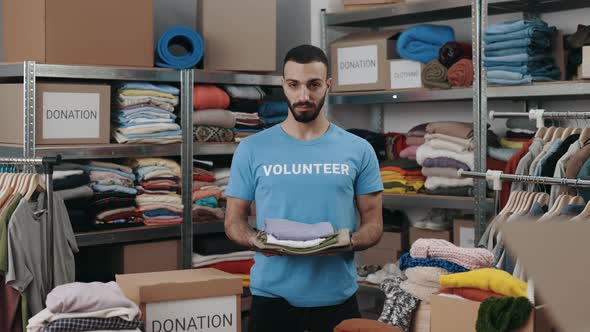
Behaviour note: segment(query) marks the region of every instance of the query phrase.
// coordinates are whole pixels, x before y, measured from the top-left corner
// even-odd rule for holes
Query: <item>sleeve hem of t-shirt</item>
[[[382,187],[374,187],[374,188],[367,190],[360,191],[355,193],[355,196],[360,196],[369,194],[373,193],[382,192],[384,191],[384,188]]]
[[[231,197],[241,199],[241,200],[252,201],[254,200],[254,197],[250,195],[241,193],[232,193],[226,192],[225,195],[227,197]]]

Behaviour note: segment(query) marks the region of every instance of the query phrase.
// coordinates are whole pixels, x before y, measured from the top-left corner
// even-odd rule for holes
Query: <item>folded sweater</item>
[[[467,152],[463,153],[459,153],[450,151],[440,150],[435,149],[430,146],[426,144],[418,148],[416,156],[416,160],[418,164],[423,165],[425,159],[431,159],[443,157],[453,159],[461,162],[467,165],[470,169],[474,169],[474,157],[473,153]]]

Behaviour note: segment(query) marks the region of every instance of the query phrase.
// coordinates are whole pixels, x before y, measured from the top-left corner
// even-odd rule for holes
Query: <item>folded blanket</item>
[[[458,187],[473,186],[473,179],[469,178],[464,178],[460,179],[452,178],[439,177],[429,176],[424,183],[424,187],[429,190],[435,190],[439,188]]]
[[[233,112],[227,110],[219,109],[209,109],[207,110],[200,110],[193,113],[192,119],[194,125],[198,125],[213,126],[225,128],[231,128],[235,127],[236,122],[236,118]]]
[[[425,159],[446,158],[455,160],[467,165],[470,169],[474,169],[474,154],[469,152],[465,153],[458,153],[446,150],[441,150],[435,149],[426,144],[419,147],[417,151],[416,159],[419,165],[424,165]]]
[[[459,145],[464,149],[469,150],[474,150],[474,143],[473,138],[462,138],[449,135],[440,133],[429,133],[424,136],[426,142],[436,139],[438,139],[453,143]],[[439,126],[435,126],[430,128],[439,132],[443,131],[450,133],[454,128],[448,130],[443,128],[439,128]]]
[[[432,134],[442,134],[459,138],[466,139],[471,139],[473,136],[473,123],[462,122],[448,121],[441,121],[437,122],[433,122],[428,124],[426,129],[427,133]]]
[[[253,259],[247,259],[249,260],[237,261],[225,262],[221,262],[201,267],[202,268],[214,268],[228,273],[237,274],[250,274],[251,267],[255,264]]]
[[[438,59],[445,67],[449,68],[460,60],[465,59],[471,60],[472,56],[472,46],[470,43],[458,42],[451,41],[446,43],[440,48],[439,53]]]
[[[464,145],[457,144],[452,141],[448,141],[443,139],[435,138],[431,138],[433,139],[429,139],[425,145],[427,145],[434,149],[441,150],[446,150],[458,153],[473,153],[473,149],[468,147]]]
[[[433,258],[444,259],[472,270],[479,269],[488,268],[494,265],[494,255],[489,250],[481,248],[465,248],[459,247],[447,241],[440,239],[419,239],[413,243],[410,250],[410,255],[415,258]]]
[[[232,100],[236,99],[251,100],[260,100],[264,98],[265,94],[263,90],[258,86],[253,86],[231,85],[225,85],[221,87],[227,92],[227,93]]]
[[[402,58],[418,61],[426,63],[438,58],[439,49],[447,42],[455,40],[454,32],[451,27],[438,25],[423,24],[421,25],[417,25],[405,30],[400,35],[397,42],[397,51]]]
[[[443,65],[437,60],[433,60],[425,65],[422,71],[421,75],[421,79],[424,87],[431,88],[449,89],[451,87],[448,81],[447,72],[447,68]]]
[[[196,85],[194,88],[194,97],[193,106],[195,110],[206,109],[227,109],[230,103],[230,99],[226,92],[220,88],[214,85]]]
[[[198,142],[232,142],[234,139],[234,132],[230,129],[212,126],[197,126],[195,129],[195,140]]]
[[[296,256],[301,255],[311,255],[341,252],[347,252],[351,251],[350,238],[350,231],[347,229],[341,229],[336,233],[338,234],[314,247],[310,248],[294,248],[273,244],[266,243],[266,235],[262,233],[257,236],[254,242],[255,250],[268,253],[292,255]]]
[[[473,82],[474,76],[473,64],[471,59],[462,59],[457,62],[450,67],[448,71],[448,81],[452,87],[468,87],[472,86]]]

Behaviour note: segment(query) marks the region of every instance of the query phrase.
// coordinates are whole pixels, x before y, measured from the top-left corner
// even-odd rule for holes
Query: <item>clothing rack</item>
[[[492,120],[500,118],[529,118],[531,121],[536,120],[537,129],[538,128],[544,127],[544,119],[590,119],[590,112],[572,112],[568,111],[562,112],[548,112],[542,109],[532,109],[528,112],[503,112],[489,111],[489,118]]]
[[[523,175],[504,174],[500,171],[489,170],[485,173],[481,172],[458,170],[458,175],[465,178],[484,179],[493,182],[493,189],[496,193],[495,198],[495,210],[497,213],[499,206],[499,194],[501,190],[501,181],[523,182],[547,185],[563,185],[571,187],[590,187],[590,181],[588,180],[561,178],[535,176]]]
[[[46,255],[46,269],[48,285],[49,289],[53,289],[53,264],[50,264],[53,258],[53,246],[49,244],[53,243],[53,184],[53,167],[61,162],[61,155],[54,157],[32,158],[0,158],[0,164],[11,165],[36,166],[41,166],[41,173],[45,174],[45,181],[47,196],[46,204],[47,218],[47,227],[46,240],[48,244]]]

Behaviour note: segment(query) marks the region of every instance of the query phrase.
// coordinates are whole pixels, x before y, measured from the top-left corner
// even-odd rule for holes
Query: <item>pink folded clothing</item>
[[[493,254],[489,250],[480,248],[463,248],[455,246],[454,244],[444,240],[438,239],[419,239],[413,243],[410,252],[411,257],[416,258],[434,258],[446,260],[464,267],[467,269],[472,270],[493,267],[495,259]]]
[[[419,146],[415,145],[411,145],[407,147],[400,152],[400,157],[403,158],[414,160],[416,160],[416,153]]]
[[[182,217],[176,217],[174,218],[167,219],[149,218],[145,218],[144,220],[144,224],[149,226],[156,225],[164,225],[177,224],[182,223],[183,219]]]

